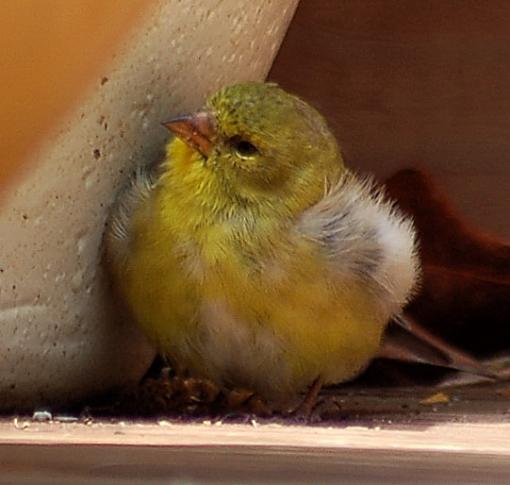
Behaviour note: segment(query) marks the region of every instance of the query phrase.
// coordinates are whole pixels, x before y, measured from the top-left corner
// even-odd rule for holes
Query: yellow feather
[[[250,83],[224,89],[209,100],[208,107],[215,117],[217,130],[213,152],[206,157],[177,137],[169,143],[163,172],[149,196],[130,212],[129,227],[125,228],[128,257],[113,264],[115,280],[137,321],[163,352],[200,375],[209,377],[223,384],[250,387],[268,397],[282,399],[302,390],[320,375],[325,383],[341,382],[357,375],[377,352],[387,320],[399,310],[413,286],[417,270],[412,226],[366,184],[360,183],[345,170],[338,147],[321,116],[302,101],[273,85]],[[256,146],[256,152],[237,156],[234,144],[242,135]],[[109,244],[115,260],[119,245]]]

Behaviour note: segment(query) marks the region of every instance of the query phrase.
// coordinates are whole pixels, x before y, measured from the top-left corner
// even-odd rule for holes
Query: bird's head
[[[325,120],[314,108],[298,97],[288,93],[273,83],[246,82],[223,88],[208,99],[204,109],[194,114],[179,117],[163,124],[194,152],[191,162],[202,166],[204,176],[210,175],[220,181],[228,192],[238,198],[253,202],[281,200],[302,202],[296,205],[306,205],[317,199],[327,182],[334,184],[344,169],[342,158],[336,141]]]

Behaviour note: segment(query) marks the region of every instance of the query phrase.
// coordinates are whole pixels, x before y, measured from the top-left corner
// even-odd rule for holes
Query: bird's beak
[[[207,158],[211,153],[216,132],[216,125],[214,116],[209,111],[200,111],[192,114],[180,116],[163,123],[162,124],[191,147]]]

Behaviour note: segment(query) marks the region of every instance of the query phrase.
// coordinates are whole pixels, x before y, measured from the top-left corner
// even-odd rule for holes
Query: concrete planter
[[[218,1],[156,1],[133,35],[118,49],[118,53],[75,111],[61,126],[59,131],[33,158],[32,170],[10,190],[0,209],[0,381],[0,406],[5,409],[67,403],[138,379],[148,366],[154,351],[134,327],[115,318],[107,285],[100,265],[102,236],[105,218],[117,191],[133,168],[158,158],[168,133],[158,123],[177,113],[197,108],[209,92],[225,84],[240,80],[264,78],[283,37],[297,2],[292,0],[254,2],[237,0]]]

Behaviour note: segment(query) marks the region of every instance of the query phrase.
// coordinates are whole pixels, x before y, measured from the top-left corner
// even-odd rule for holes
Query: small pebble
[[[35,410],[32,416],[32,421],[45,422],[52,421],[53,418],[52,413],[46,410]]]
[[[161,426],[172,426],[172,423],[170,421],[166,420],[158,420],[158,425]]]

